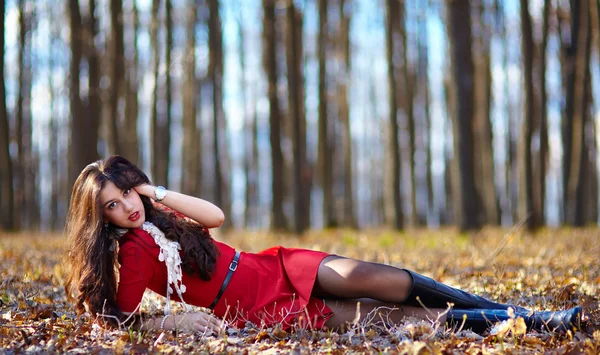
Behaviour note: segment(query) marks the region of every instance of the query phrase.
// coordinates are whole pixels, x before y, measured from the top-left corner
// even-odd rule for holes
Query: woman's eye
[[[113,209],[116,205],[116,202],[113,202],[109,204],[108,207],[109,209]]]
[[[131,191],[131,189],[128,189],[124,190],[124,195],[127,196]]]

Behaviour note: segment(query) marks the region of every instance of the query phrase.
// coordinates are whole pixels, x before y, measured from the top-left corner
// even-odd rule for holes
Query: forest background
[[[398,0],[254,0],[90,0],[84,1],[2,0],[0,72],[0,227],[4,230],[60,230],[64,223],[72,182],[86,164],[111,154],[121,154],[143,168],[155,183],[205,198],[221,206],[229,217],[227,227],[302,232],[309,228],[389,226],[393,228],[455,226],[464,231],[485,226],[580,226],[598,223],[598,121],[600,117],[600,0],[476,0],[470,1]]]

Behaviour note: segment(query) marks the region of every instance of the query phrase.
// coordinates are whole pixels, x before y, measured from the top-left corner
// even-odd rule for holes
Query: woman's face
[[[111,181],[107,181],[100,193],[100,202],[103,213],[104,223],[109,222],[119,227],[128,229],[141,227],[145,220],[145,212],[143,204],[139,195],[134,189],[129,189],[121,190]]]

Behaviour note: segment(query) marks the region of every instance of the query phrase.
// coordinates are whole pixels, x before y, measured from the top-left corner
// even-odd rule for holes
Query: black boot
[[[413,280],[413,287],[406,300],[401,304],[415,306],[424,306],[428,308],[447,308],[449,302],[454,304],[455,309],[504,309],[512,308],[516,311],[528,311],[521,307],[493,302],[484,298],[446,285],[414,272],[410,270],[404,269],[410,274]]]
[[[568,330],[580,327],[582,308],[579,306],[563,311],[517,312],[512,317],[523,317],[528,330],[535,329],[533,330],[564,333]],[[447,314],[447,319],[446,323],[453,328],[459,328],[462,324],[464,329],[470,329],[478,334],[482,334],[497,322],[507,320],[511,318],[507,310],[497,309],[452,309]]]

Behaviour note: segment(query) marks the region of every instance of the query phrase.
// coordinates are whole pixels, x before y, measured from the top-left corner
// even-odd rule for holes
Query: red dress
[[[332,313],[322,300],[311,296],[320,262],[329,254],[317,251],[279,247],[274,247],[258,253],[241,252],[237,269],[233,274],[229,284],[213,311],[216,316],[224,318],[243,328],[247,320],[259,326],[280,324],[286,329],[295,326],[309,328],[321,328]],[[158,260],[159,248],[150,234],[141,229],[134,229],[125,234],[120,240],[119,259],[119,284],[116,301],[123,312],[133,312],[141,301],[146,288],[166,297],[167,271],[165,263]],[[225,278],[236,250],[224,243],[213,240],[220,253],[210,281],[204,281],[197,274],[190,276],[184,271],[182,280],[187,289],[183,296],[185,302],[196,306],[207,307],[213,302]],[[171,295],[172,299],[180,301],[176,293]]]

